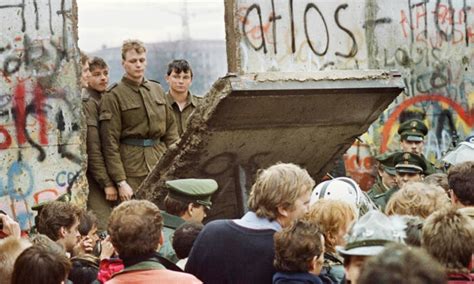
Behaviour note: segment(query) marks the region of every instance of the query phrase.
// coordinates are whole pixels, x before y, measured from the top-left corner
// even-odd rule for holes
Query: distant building
[[[193,83],[190,90],[196,95],[203,96],[210,88],[217,78],[224,76],[227,72],[226,46],[225,41],[211,40],[191,40],[187,41],[181,41],[163,42],[146,44],[148,52],[148,64],[146,78],[159,81],[166,91],[168,88],[165,78],[168,63],[174,59],[185,59],[189,61],[192,66],[194,74]],[[121,54],[120,47],[102,49],[90,55],[102,57],[108,63],[110,70],[110,83],[119,81],[124,73],[121,64]]]

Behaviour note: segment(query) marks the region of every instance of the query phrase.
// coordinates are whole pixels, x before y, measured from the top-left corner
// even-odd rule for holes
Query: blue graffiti
[[[59,187],[63,187],[69,185],[74,181],[76,174],[72,172],[62,171],[58,173],[56,177],[56,182]]]
[[[8,182],[7,189],[11,198],[15,200],[24,200],[25,197],[30,195],[33,191],[33,187],[34,183],[33,173],[31,167],[22,161],[15,161],[11,166],[7,174],[8,178]],[[15,176],[22,176],[25,172],[27,176],[26,179],[30,181],[25,191],[21,190],[20,187],[18,191],[15,187]],[[26,180],[22,178],[22,181]]]

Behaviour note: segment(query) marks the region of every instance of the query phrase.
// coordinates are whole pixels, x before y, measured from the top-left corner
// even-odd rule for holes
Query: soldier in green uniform
[[[168,147],[179,139],[177,128],[172,110],[166,103],[165,93],[159,83],[145,79],[144,75],[147,62],[145,45],[141,42],[136,40],[127,40],[122,47],[122,65],[126,73],[120,82],[111,87],[103,97],[100,107],[100,131],[104,158],[109,175],[118,186],[119,199],[124,200],[129,200],[142,182],[154,167]]]
[[[368,192],[367,194],[374,202],[374,197],[378,195],[386,192],[390,189],[396,186],[396,181],[395,177],[396,173],[395,170],[394,157],[396,153],[390,153],[386,152],[388,153],[381,154],[375,157],[378,163],[377,170],[378,175],[375,183]]]
[[[175,115],[179,135],[182,136],[183,133],[187,126],[189,116],[192,114],[202,99],[199,97],[192,95],[188,88],[192,85],[193,73],[190,64],[185,60],[174,60],[168,64],[166,80],[169,86],[169,90],[166,96],[167,104],[172,108]]]
[[[106,230],[108,218],[112,210],[114,203],[117,199],[118,193],[114,183],[108,175],[104,160],[102,153],[99,131],[99,106],[102,98],[102,94],[106,91],[109,80],[109,69],[105,61],[102,58],[96,57],[89,62],[89,69],[91,74],[88,78],[88,86],[82,90],[82,103],[87,125],[87,140],[86,138],[87,147],[88,165],[86,174],[89,186],[89,194],[87,202],[87,207],[95,213],[98,219],[98,229],[102,231]]]
[[[415,119],[410,119],[400,124],[398,131],[401,140],[400,141],[401,148],[403,152],[411,152],[418,155],[423,158],[427,167],[426,171],[423,173],[427,176],[436,172],[434,165],[423,156],[424,138],[428,132],[428,128],[421,120]]]
[[[163,234],[164,232],[164,242],[159,252],[163,256],[175,263],[179,260],[176,255],[172,245],[172,238],[175,231],[179,226],[185,222],[190,221],[201,223],[206,216],[206,210],[209,210],[211,206],[211,195],[218,189],[218,185],[216,181],[212,179],[180,179],[165,182],[169,191],[164,202],[166,211],[162,212],[164,223]]]
[[[393,158],[395,166],[396,174],[396,179],[397,185],[384,193],[374,196],[373,200],[376,205],[383,211],[385,210],[385,207],[392,195],[401,188],[402,188],[405,183],[409,182],[422,181],[426,170],[426,165],[424,160],[419,156],[411,152],[396,152]]]

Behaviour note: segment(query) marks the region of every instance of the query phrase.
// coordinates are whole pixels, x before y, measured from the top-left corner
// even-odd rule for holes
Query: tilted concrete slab
[[[169,149],[136,193],[139,198],[145,198],[161,205],[166,193],[163,185],[166,180],[181,178],[215,178],[219,185],[219,189],[212,199],[214,206],[207,219],[240,217],[245,211],[247,196],[253,182],[257,169],[267,167],[279,161],[296,163],[306,168],[316,181],[320,180],[332,166],[333,160],[347,150],[357,137],[366,131],[370,125],[380,114],[403,90],[403,83],[399,75],[380,71],[332,71],[316,73],[264,73],[229,76],[218,80],[205,98],[203,105],[192,115],[188,128],[176,146]]]

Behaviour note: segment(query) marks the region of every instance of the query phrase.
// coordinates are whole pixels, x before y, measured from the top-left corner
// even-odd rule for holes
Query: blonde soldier
[[[112,210],[113,202],[117,200],[118,192],[113,182],[109,176],[104,162],[104,158],[102,154],[100,137],[99,132],[99,105],[102,98],[102,94],[106,91],[109,80],[109,69],[105,61],[101,58],[95,57],[89,63],[89,69],[91,74],[88,78],[87,86],[83,92],[83,107],[87,125],[87,150],[88,160],[87,177],[89,186],[88,207],[97,215],[99,223],[98,229],[102,231],[106,230],[107,222],[109,216]]]
[[[192,84],[193,74],[190,64],[185,60],[181,59],[182,60],[174,60],[168,64],[166,80],[169,86],[169,90],[166,96],[168,104],[173,110],[177,124],[179,134],[181,137],[187,126],[188,119],[200,102],[202,98],[195,96],[190,93],[189,88]]]
[[[106,165],[111,178],[118,186],[120,200],[129,200],[142,182],[170,145],[177,141],[179,137],[173,113],[171,109],[166,103],[164,91],[159,83],[145,79],[144,74],[147,63],[145,46],[142,42],[135,40],[127,40],[122,47],[122,63],[125,73],[121,81],[109,89],[102,100],[100,108],[100,116],[101,138]]]

